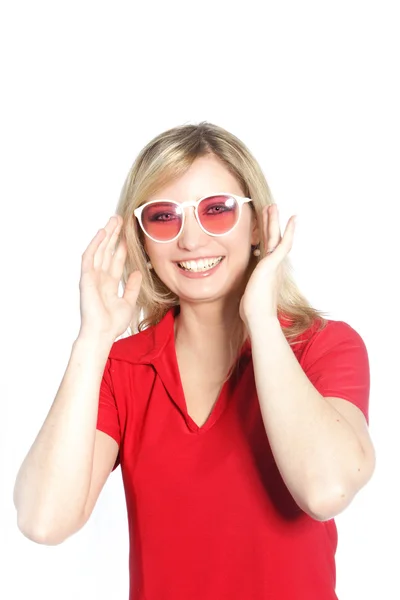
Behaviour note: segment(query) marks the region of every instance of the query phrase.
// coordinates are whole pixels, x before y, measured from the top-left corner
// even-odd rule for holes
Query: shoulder
[[[363,338],[357,330],[345,321],[339,321],[330,319],[326,319],[326,323],[324,327],[319,327],[318,324],[314,325],[308,344],[309,348],[316,345],[322,348],[333,346],[340,346],[344,348],[354,344],[365,347],[365,344]]]
[[[308,330],[296,338],[293,350],[302,362],[307,363],[318,358],[329,355],[330,359],[336,354],[344,355],[358,353],[367,356],[367,350],[365,342],[359,332],[347,322],[338,320],[326,319],[324,323],[318,318]]]
[[[326,320],[326,325],[321,329],[317,327],[311,332],[304,344],[298,357],[300,364],[308,378],[321,395],[325,398],[334,399],[336,408],[343,405],[341,401],[345,400],[355,405],[363,414],[368,425],[369,422],[370,370],[368,352],[364,341],[360,334],[354,327],[343,321]],[[349,404],[345,405],[346,414],[350,414]]]
[[[333,379],[345,382],[353,387],[353,392],[357,388],[367,390],[370,382],[368,353],[366,345],[360,333],[353,327],[346,322],[327,319],[323,329],[315,325],[299,350],[298,360],[306,373],[313,381]],[[325,395],[341,395],[336,392],[336,394],[331,393]]]

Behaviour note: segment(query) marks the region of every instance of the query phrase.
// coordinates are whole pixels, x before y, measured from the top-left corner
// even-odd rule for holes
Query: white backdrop
[[[260,162],[280,210],[282,227],[293,213],[299,216],[291,255],[298,283],[314,305],[357,329],[368,347],[371,371],[370,430],[378,456],[375,476],[338,518],[337,591],[340,600],[400,598],[398,572],[400,531],[396,498],[399,453],[398,318],[398,242],[400,103],[398,83],[400,46],[395,1],[317,1],[176,2],[80,1],[58,2],[9,0],[1,5],[0,32],[2,71],[1,114],[1,228],[2,320],[1,403],[5,421],[1,437],[1,550],[3,558],[0,597],[11,600],[30,597],[63,600],[128,600],[128,542],[126,513],[120,468],[110,476],[88,525],[60,546],[48,547],[29,542],[17,529],[12,494],[16,473],[46,416],[62,379],[79,326],[79,283],[81,255],[93,236],[114,212],[123,181],[138,151],[156,134],[178,124],[208,120],[229,129],[246,143]]]

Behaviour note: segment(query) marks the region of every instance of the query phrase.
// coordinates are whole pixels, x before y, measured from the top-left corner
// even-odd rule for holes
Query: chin
[[[232,299],[236,296],[239,296],[243,283],[243,276],[229,282],[225,280],[224,282],[209,281],[211,282],[198,280],[188,279],[186,285],[174,285],[169,288],[178,296],[180,300],[193,303],[200,302],[198,303],[218,301],[229,298]],[[238,281],[242,283],[237,284]]]

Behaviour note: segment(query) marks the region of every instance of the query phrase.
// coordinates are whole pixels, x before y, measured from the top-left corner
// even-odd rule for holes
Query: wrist
[[[96,332],[88,331],[83,331],[81,330],[76,338],[73,343],[74,346],[78,346],[97,347],[104,348],[104,350],[110,350],[115,340],[113,337],[108,334]]]
[[[252,316],[245,317],[245,324],[251,338],[255,338],[260,336],[265,339],[265,335],[269,333],[277,330],[281,330],[281,325],[279,320],[277,316],[264,316],[266,315],[259,316],[253,313]]]

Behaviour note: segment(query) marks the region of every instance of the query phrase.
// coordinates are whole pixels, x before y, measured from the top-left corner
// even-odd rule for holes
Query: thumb
[[[141,285],[142,281],[142,274],[137,270],[130,274],[126,284],[124,293],[123,297],[131,306],[133,308],[135,307],[140,290]]]

